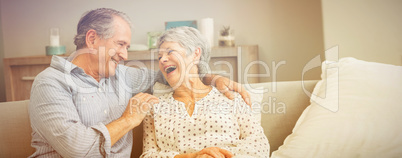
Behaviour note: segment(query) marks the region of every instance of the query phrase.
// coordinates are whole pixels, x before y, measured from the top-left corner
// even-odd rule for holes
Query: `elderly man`
[[[37,151],[30,157],[129,157],[132,149],[132,129],[140,124],[148,111],[148,105],[159,102],[157,98],[144,92],[150,89],[158,77],[157,73],[150,70],[133,68],[117,64],[127,59],[127,51],[131,38],[130,20],[124,13],[111,9],[100,8],[90,11],[81,18],[77,27],[77,34],[74,41],[78,50],[68,58],[54,56],[50,66],[36,77],[32,87],[29,109],[32,129],[32,145]],[[220,77],[216,80],[216,86],[222,89],[228,89],[237,91],[237,83],[231,82],[226,78]],[[209,75],[203,82],[210,83],[216,76]],[[248,98],[248,92],[242,91],[244,98]],[[227,96],[231,96],[230,92],[226,92]]]

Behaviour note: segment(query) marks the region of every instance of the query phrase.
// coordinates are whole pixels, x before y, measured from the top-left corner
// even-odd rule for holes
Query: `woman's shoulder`
[[[159,106],[164,105],[164,104],[173,102],[174,98],[173,100],[173,92],[169,92],[167,93],[166,93],[162,95],[161,94],[158,98],[159,100],[159,104],[156,104]]]
[[[221,94],[221,96],[225,97],[225,95],[221,92],[219,91],[217,87],[213,86],[211,87],[213,88],[211,92],[213,92],[217,94]],[[232,92],[236,98],[237,97],[242,98],[240,94],[238,92],[232,91]]]
[[[173,97],[173,92],[170,92],[166,93],[162,95],[161,94],[158,98],[161,100],[169,99],[169,98]]]
[[[173,108],[171,107],[175,105],[173,97],[173,92],[169,92],[159,96],[158,99],[159,99],[159,103],[153,105],[153,114],[156,114],[159,110],[164,109],[165,111],[167,107],[167,109]]]
[[[232,91],[233,95],[234,95],[234,99],[232,100],[227,97],[226,96],[225,94],[219,91],[216,87],[212,86],[214,88],[211,91],[211,96],[216,97],[217,97],[221,100],[226,102],[235,103],[245,104],[245,102],[240,94],[236,92]]]

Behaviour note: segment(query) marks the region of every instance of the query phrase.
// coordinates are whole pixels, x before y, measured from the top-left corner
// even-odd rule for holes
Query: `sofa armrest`
[[[32,130],[30,124],[28,109],[29,99],[24,101],[18,101],[6,102],[0,103],[0,112],[1,110],[0,119],[0,157],[27,157],[34,153],[35,149],[31,147],[31,134]]]

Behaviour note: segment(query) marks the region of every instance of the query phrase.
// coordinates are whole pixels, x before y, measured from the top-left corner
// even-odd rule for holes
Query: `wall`
[[[265,62],[272,65],[272,61],[278,63],[285,60],[286,64],[279,67],[277,73],[277,80],[301,80],[303,68],[310,60],[319,55],[323,58],[324,51],[322,22],[321,5],[321,0],[305,0],[301,1],[293,0],[278,0],[274,1],[270,1],[266,8],[267,12],[266,16],[267,26],[264,26],[267,30],[260,42],[263,47],[260,54],[260,59]],[[320,79],[321,69],[317,67],[306,73],[305,79]],[[270,79],[264,81],[272,81],[272,76]],[[272,73],[273,66],[270,66]]]
[[[164,21],[195,20],[207,17],[214,18],[215,30],[215,45],[217,45],[218,30],[224,25],[229,25],[235,30],[236,44],[243,45],[255,44],[259,46],[260,59],[269,66],[269,70],[260,70],[264,73],[270,71],[270,77],[262,78],[262,81],[283,80],[301,80],[302,69],[307,62],[314,57],[321,54],[324,50],[321,9],[321,0],[307,0],[303,1],[293,0],[218,0],[205,0],[201,1],[189,0],[155,0],[151,1],[145,0],[118,0],[114,1],[104,0],[91,0],[81,1],[77,0],[65,1],[43,0],[17,0],[11,1],[1,0],[2,4],[1,13],[4,38],[4,57],[15,57],[39,55],[45,55],[45,46],[49,44],[49,28],[54,27],[60,27],[61,44],[67,46],[67,52],[72,52],[75,48],[72,40],[75,34],[76,25],[83,12],[100,7],[110,7],[127,13],[134,23],[134,30],[131,43],[139,43],[146,44],[146,32],[151,31],[157,31],[164,30]],[[307,79],[319,79],[320,70],[318,68],[308,73]],[[272,62],[275,62],[278,68],[277,73],[273,74]],[[278,65],[281,61],[287,64]]]
[[[5,78],[1,76],[4,76],[4,68],[3,61],[4,55],[3,36],[2,25],[0,25],[0,77],[0,102],[2,102],[6,101],[5,88],[5,84],[4,82]],[[0,24],[2,23],[1,18],[1,2],[0,5]]]
[[[364,60],[391,64],[398,65],[402,65],[402,0],[337,0],[322,0],[324,36],[325,34],[325,49],[337,45],[339,46],[339,53],[340,57],[347,57],[349,56]]]

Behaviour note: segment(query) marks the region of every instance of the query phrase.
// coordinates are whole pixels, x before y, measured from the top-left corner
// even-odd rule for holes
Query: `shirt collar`
[[[65,73],[74,73],[72,72],[80,73],[84,73],[83,69],[80,68],[74,64],[69,61],[67,57],[62,57],[54,55],[52,58],[50,66],[56,69]]]

